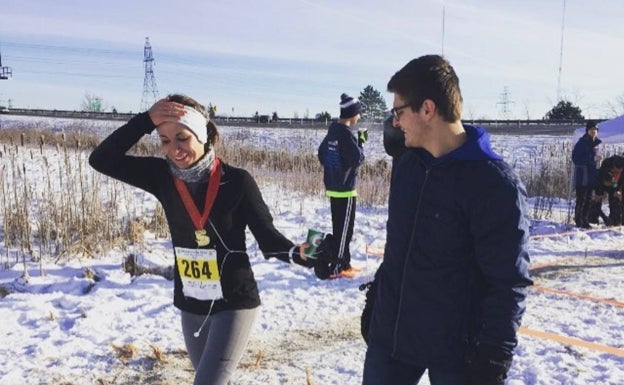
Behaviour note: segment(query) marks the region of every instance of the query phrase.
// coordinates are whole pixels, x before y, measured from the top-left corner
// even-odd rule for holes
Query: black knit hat
[[[598,126],[596,122],[592,120],[590,120],[586,122],[586,133],[590,130],[588,129],[594,128],[598,129]]]
[[[340,111],[340,119],[348,119],[353,117],[362,112],[364,108],[363,103],[345,93],[341,94]]]

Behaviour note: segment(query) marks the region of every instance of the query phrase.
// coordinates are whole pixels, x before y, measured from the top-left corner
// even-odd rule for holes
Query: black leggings
[[[353,233],[355,215],[356,197],[340,198],[330,197],[332,220],[332,227],[336,250],[335,251],[337,256],[343,260],[340,264],[342,268],[349,268],[351,258],[349,245],[351,241]]]

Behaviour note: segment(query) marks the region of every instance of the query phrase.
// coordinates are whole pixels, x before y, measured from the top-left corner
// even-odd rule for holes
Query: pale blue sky
[[[509,91],[509,118],[539,119],[557,102],[557,92],[581,107],[586,117],[605,117],[612,114],[608,106],[624,94],[624,22],[624,0],[566,0],[564,44],[561,80],[558,88],[563,7],[563,0],[446,0],[377,1],[285,0],[139,1],[117,0],[90,2],[75,0],[3,0],[0,6],[0,49],[3,65],[13,68],[13,79],[0,82],[0,105],[10,100],[14,107],[80,109],[85,92],[102,97],[105,104],[121,111],[139,111],[143,87],[143,48],[146,35],[150,38],[156,63],[154,69],[160,96],[175,92],[185,93],[206,104],[217,104],[219,114],[249,115],[277,111],[281,117],[312,115],[327,110],[334,116],[338,114],[339,95],[344,92],[357,96],[368,83],[383,93],[389,107],[393,96],[385,91],[388,79],[412,58],[429,53],[444,53],[458,73],[465,102],[463,118],[501,118],[504,87]]]

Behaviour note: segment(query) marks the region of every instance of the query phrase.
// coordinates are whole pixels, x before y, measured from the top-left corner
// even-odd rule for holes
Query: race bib
[[[223,298],[222,289],[220,282],[220,275],[218,269],[217,257],[215,249],[197,249],[179,248],[175,248],[177,266],[181,279],[183,288],[183,292],[186,297],[191,297],[200,300],[214,300]]]

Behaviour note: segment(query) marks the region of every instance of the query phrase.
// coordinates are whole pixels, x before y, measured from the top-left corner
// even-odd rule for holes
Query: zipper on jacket
[[[402,305],[404,286],[406,280],[407,264],[409,256],[411,253],[415,237],[418,216],[420,211],[420,208],[424,191],[431,168],[430,166],[425,165],[425,176],[420,191],[414,216],[414,222],[409,243],[404,262],[403,271],[399,296],[399,301],[397,311],[397,316],[394,328],[394,334],[392,354],[393,356],[396,354],[398,337],[398,330]]]

